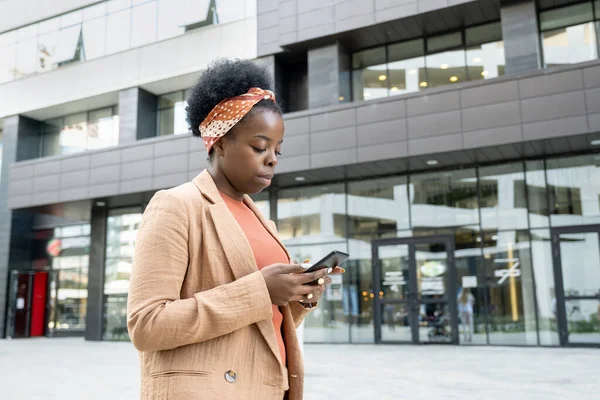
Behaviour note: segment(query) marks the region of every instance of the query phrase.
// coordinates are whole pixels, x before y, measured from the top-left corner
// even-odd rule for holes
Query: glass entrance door
[[[593,226],[558,228],[552,230],[552,237],[554,258],[556,298],[553,304],[553,310],[558,322],[560,340],[562,346],[585,346],[600,347],[600,225]]]
[[[401,239],[389,239],[373,242],[373,280],[376,289],[374,295],[375,337],[377,343],[458,343],[456,309],[456,293],[452,238],[447,236],[420,237]]]

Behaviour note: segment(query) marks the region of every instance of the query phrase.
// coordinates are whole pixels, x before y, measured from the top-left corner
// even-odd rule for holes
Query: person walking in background
[[[128,328],[133,345],[140,351],[141,369],[141,399],[146,400],[225,399],[303,399],[303,363],[296,332],[305,315],[315,307],[325,288],[331,282],[326,269],[304,275],[302,266],[290,264],[290,256],[280,240],[274,223],[265,219],[247,194],[259,193],[270,185],[280,154],[284,133],[284,124],[268,72],[250,61],[221,60],[210,66],[203,74],[188,99],[187,119],[194,136],[201,137],[209,155],[209,167],[190,182],[172,189],[157,192],[147,206],[137,237],[128,300]],[[337,267],[331,273],[342,273],[344,269]],[[318,285],[305,285],[316,280]]]
[[[471,292],[466,288],[462,288],[460,293],[458,297],[458,309],[462,327],[464,340],[466,342],[471,342],[472,340],[474,328],[473,314],[475,299]]]

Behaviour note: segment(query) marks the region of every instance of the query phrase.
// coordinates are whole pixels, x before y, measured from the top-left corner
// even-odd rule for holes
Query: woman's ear
[[[213,146],[214,151],[215,151],[218,156],[223,157],[224,155],[224,147],[223,145],[224,141],[222,137],[219,141],[218,139]]]

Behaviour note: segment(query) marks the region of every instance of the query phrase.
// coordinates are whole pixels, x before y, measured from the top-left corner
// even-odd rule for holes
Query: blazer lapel
[[[193,181],[202,193],[211,203],[208,208],[220,242],[235,279],[237,280],[258,270],[252,249],[246,237],[237,221],[223,200],[210,174],[205,170],[198,176]],[[272,320],[264,320],[257,323],[259,329],[273,353],[280,363],[282,362],[278,344],[273,325]]]

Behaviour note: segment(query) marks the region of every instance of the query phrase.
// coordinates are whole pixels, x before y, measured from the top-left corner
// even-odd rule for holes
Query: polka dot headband
[[[258,88],[251,88],[247,93],[223,100],[216,106],[211,111],[200,125],[199,129],[206,148],[209,153],[213,145],[239,122],[256,104],[262,100],[269,100],[276,102],[275,94],[271,91]]]

